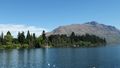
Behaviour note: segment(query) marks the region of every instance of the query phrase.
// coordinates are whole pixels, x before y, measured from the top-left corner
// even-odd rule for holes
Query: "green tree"
[[[44,30],[43,29],[42,35],[39,36],[36,40],[36,46],[34,47],[45,47],[47,44],[47,40],[46,35]]]
[[[30,42],[28,43],[30,47],[33,47],[34,43],[33,45],[34,42],[33,35],[30,35],[30,37],[28,41]]]
[[[33,44],[35,47],[36,43],[36,36],[34,32],[33,35],[33,39],[32,37],[33,41]]]
[[[47,41],[47,38],[44,30],[43,29],[42,36],[42,44],[46,45]]]
[[[70,36],[71,43],[73,44],[75,40],[75,33],[73,31]]]
[[[36,39],[36,36],[34,32],[33,35],[33,39]]]
[[[0,38],[0,44],[3,45],[4,43],[4,36],[2,31]]]
[[[29,29],[27,33],[26,40],[27,44],[31,45],[30,44],[31,36],[29,31]]]
[[[44,30],[43,29],[42,36],[43,40],[46,40],[46,35]]]
[[[18,40],[21,45],[22,46],[25,42],[25,37],[24,32],[20,33],[19,31],[18,36]]]
[[[13,36],[11,34],[9,30],[5,36],[4,35],[5,44],[7,45],[11,45],[13,40]]]

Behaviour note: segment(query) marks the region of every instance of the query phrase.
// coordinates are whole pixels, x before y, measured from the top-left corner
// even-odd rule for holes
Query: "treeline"
[[[49,45],[53,46],[54,47],[94,47],[104,45],[106,44],[106,40],[104,37],[103,39],[97,36],[93,35],[86,34],[84,35],[75,35],[75,34],[73,31],[70,36],[64,35],[51,35],[48,37],[48,41]]]
[[[39,48],[43,45],[44,37],[45,36],[40,36],[37,38],[35,34],[36,33],[31,34],[30,31],[28,31],[26,37],[24,32],[18,32],[17,38],[14,38],[9,30],[6,34],[5,36],[3,33],[1,33],[0,38],[0,48]],[[45,35],[45,31],[43,31],[43,35]]]
[[[70,36],[64,35],[51,35],[47,37],[46,36],[45,31],[43,31],[41,35],[38,37],[36,37],[35,33],[31,34],[30,31],[28,31],[26,37],[24,33],[25,32],[18,32],[17,38],[14,38],[10,32],[9,30],[6,34],[5,36],[3,33],[1,33],[0,38],[0,48],[33,48],[48,47],[86,47],[97,46],[101,44],[106,44],[106,40],[101,38],[94,35],[90,35],[88,34],[80,36],[81,35],[75,35],[75,34],[73,31]]]

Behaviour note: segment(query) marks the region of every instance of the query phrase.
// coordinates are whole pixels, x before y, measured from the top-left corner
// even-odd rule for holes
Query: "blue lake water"
[[[0,68],[120,68],[120,45],[116,45],[114,46],[101,47],[91,48],[49,48],[43,49],[45,48],[35,49],[14,49],[4,50],[0,50]]]

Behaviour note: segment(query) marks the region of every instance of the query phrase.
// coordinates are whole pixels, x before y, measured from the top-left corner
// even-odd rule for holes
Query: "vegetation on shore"
[[[46,36],[45,31],[42,32],[42,35],[38,36],[40,37],[36,37],[35,33],[31,34],[28,30],[26,37],[24,33],[25,32],[18,32],[18,34],[17,38],[14,38],[11,34],[9,30],[6,34],[5,36],[2,32],[0,38],[0,49],[5,49],[18,48],[16,49],[23,48],[39,48],[54,47],[94,47],[99,46],[105,44],[106,44],[106,42],[105,38],[103,39],[97,36],[93,35],[85,34],[87,35],[80,35],[82,36],[78,35],[75,35],[75,34],[73,31],[70,36],[64,35],[66,34],[62,35],[51,35],[47,37]]]
[[[48,38],[48,45],[50,45],[54,47],[95,47],[103,45],[107,44],[106,43],[105,37],[104,39],[103,39],[97,36],[93,35],[86,34],[84,35],[75,35],[75,34],[73,31],[70,36],[64,35],[50,35]]]

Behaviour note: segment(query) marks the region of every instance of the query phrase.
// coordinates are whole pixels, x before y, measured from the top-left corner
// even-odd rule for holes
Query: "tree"
[[[73,44],[75,40],[75,33],[73,31],[70,36],[71,43]]]
[[[27,34],[26,39],[27,44],[30,44],[30,40],[31,38],[29,30],[28,30]]]
[[[11,35],[10,30],[9,32],[8,30],[7,35]]]
[[[33,39],[36,39],[36,36],[34,32],[33,35]]]
[[[30,35],[30,37],[28,41],[30,42],[28,43],[30,47],[33,47],[34,43],[33,45],[34,42],[33,35]]]
[[[43,29],[42,36],[42,44],[46,44],[47,42],[47,40],[46,35],[44,30]]]
[[[2,36],[4,36],[2,31],[0,38],[0,44],[3,45],[4,43],[4,37]]]
[[[36,36],[34,32],[33,35],[33,39],[32,37],[33,41],[33,44],[35,47],[36,43]]]
[[[12,40],[13,44],[19,44],[19,42],[17,38],[13,38],[13,42]]]
[[[42,36],[43,40],[47,39],[46,38],[46,35],[44,30],[43,29]]]
[[[19,31],[18,36],[18,40],[21,45],[22,46],[25,42],[25,37],[24,32],[20,33]]]
[[[13,40],[13,36],[11,34],[9,30],[5,36],[4,35],[5,44],[7,45],[11,45]]]
[[[21,34],[22,33],[18,32],[17,38],[20,43],[20,38]]]
[[[44,30],[43,29],[42,35],[39,36],[36,40],[36,46],[34,47],[45,47],[47,44],[47,40],[46,35]]]

